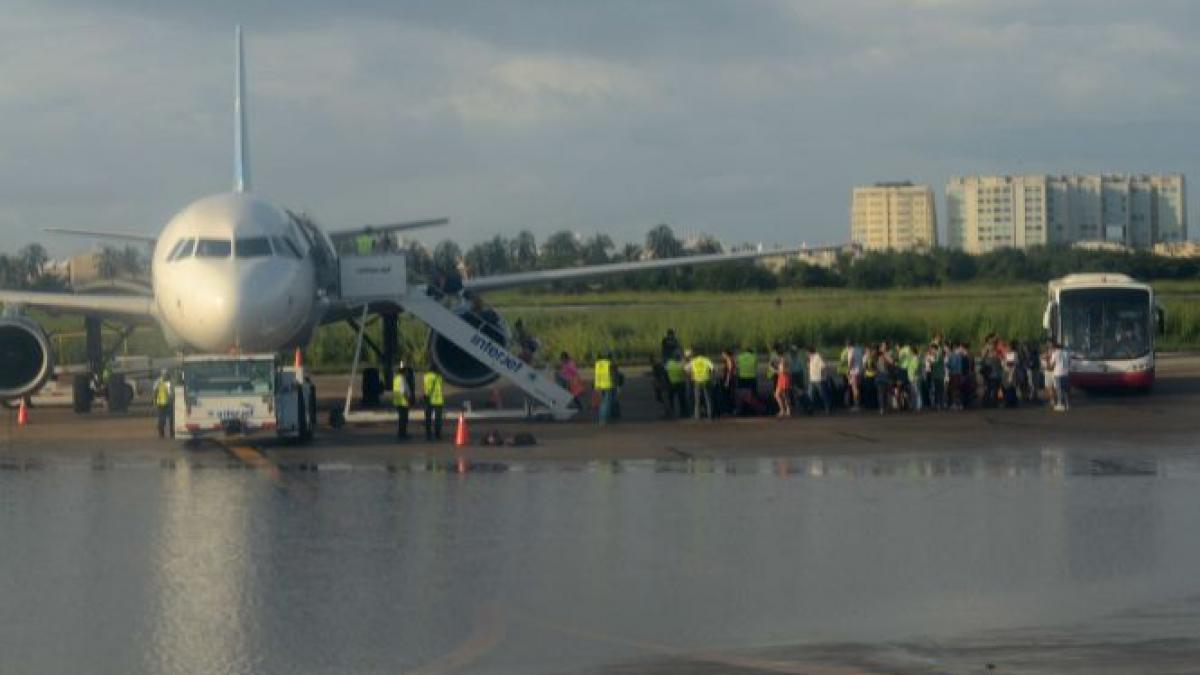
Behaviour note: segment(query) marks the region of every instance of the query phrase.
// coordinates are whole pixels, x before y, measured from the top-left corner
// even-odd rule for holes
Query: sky
[[[178,3],[156,0],[0,1],[0,251],[38,240],[59,256],[89,244],[40,232],[52,226],[153,233],[191,200],[231,188],[232,179],[233,26],[245,26],[251,175],[254,192],[333,227],[447,216],[453,224],[424,236],[429,243],[448,236],[464,244],[528,229],[540,237],[562,229],[638,242],[657,223],[668,223],[680,234],[709,233],[726,242],[837,243],[849,239],[849,197],[853,185],[905,179],[934,185],[943,237],[944,183],[950,175],[1041,172],[1181,172],[1200,180],[1200,2],[1180,1],[1036,0],[455,0],[233,1]],[[1194,186],[1187,201],[1191,220],[1198,213]]]

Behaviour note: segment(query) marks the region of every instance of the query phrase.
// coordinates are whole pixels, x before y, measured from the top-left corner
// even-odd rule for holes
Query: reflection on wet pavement
[[[1200,455],[1195,452],[1048,447],[980,453],[910,453],[734,460],[693,457],[658,461],[510,462],[455,459],[368,465],[215,455],[146,464],[93,457],[77,464],[5,459],[0,470],[0,672],[423,672],[809,672],[987,672],[1086,672],[1169,671],[1200,656],[1200,541],[1193,535],[1200,502]]]

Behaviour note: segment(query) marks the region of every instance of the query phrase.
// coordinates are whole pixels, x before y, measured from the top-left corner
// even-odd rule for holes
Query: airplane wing
[[[0,303],[44,309],[59,312],[93,315],[118,318],[148,318],[155,316],[154,299],[148,296],[130,295],[73,293],[0,290]]]
[[[449,218],[430,219],[375,225],[369,225],[348,229],[328,231],[329,238],[336,244],[364,233],[399,232],[438,226],[449,224]]]
[[[45,228],[45,231],[51,233],[94,238],[99,239],[109,239],[132,242],[142,243],[152,245],[156,242],[157,238],[155,236],[126,233],[81,230],[65,228]]]
[[[796,254],[801,249],[777,249],[771,250],[697,255],[644,261],[611,263],[558,269],[495,275],[463,280],[463,290],[478,292],[563,281],[574,281],[606,276],[687,266],[756,260],[765,257]]]

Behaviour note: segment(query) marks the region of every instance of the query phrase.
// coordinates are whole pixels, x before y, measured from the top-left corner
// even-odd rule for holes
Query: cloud
[[[1200,20],[1189,2],[1097,3],[1086,0],[875,0],[713,1],[685,0],[389,2],[383,0],[179,3],[132,0],[41,3],[2,1],[5,18],[0,31],[0,233],[59,224],[152,231],[189,200],[227,187],[230,181],[232,24],[246,23],[250,86],[251,152],[256,190],[334,225],[446,214],[457,224],[444,233],[468,242],[528,226],[540,235],[563,228],[638,240],[657,221],[730,239],[837,242],[846,238],[847,202],[853,184],[905,177],[941,186],[950,174],[985,171],[1166,170],[1195,173],[1200,96],[1192,83],[1200,52],[1192,37]]]

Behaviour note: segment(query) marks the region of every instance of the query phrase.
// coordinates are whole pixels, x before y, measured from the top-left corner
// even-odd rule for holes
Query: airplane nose
[[[237,317],[241,314],[239,284],[230,275],[218,269],[202,276],[203,282],[198,288],[190,289],[190,296],[185,318],[187,322],[186,332],[194,346],[215,353],[225,352],[238,345]]]

